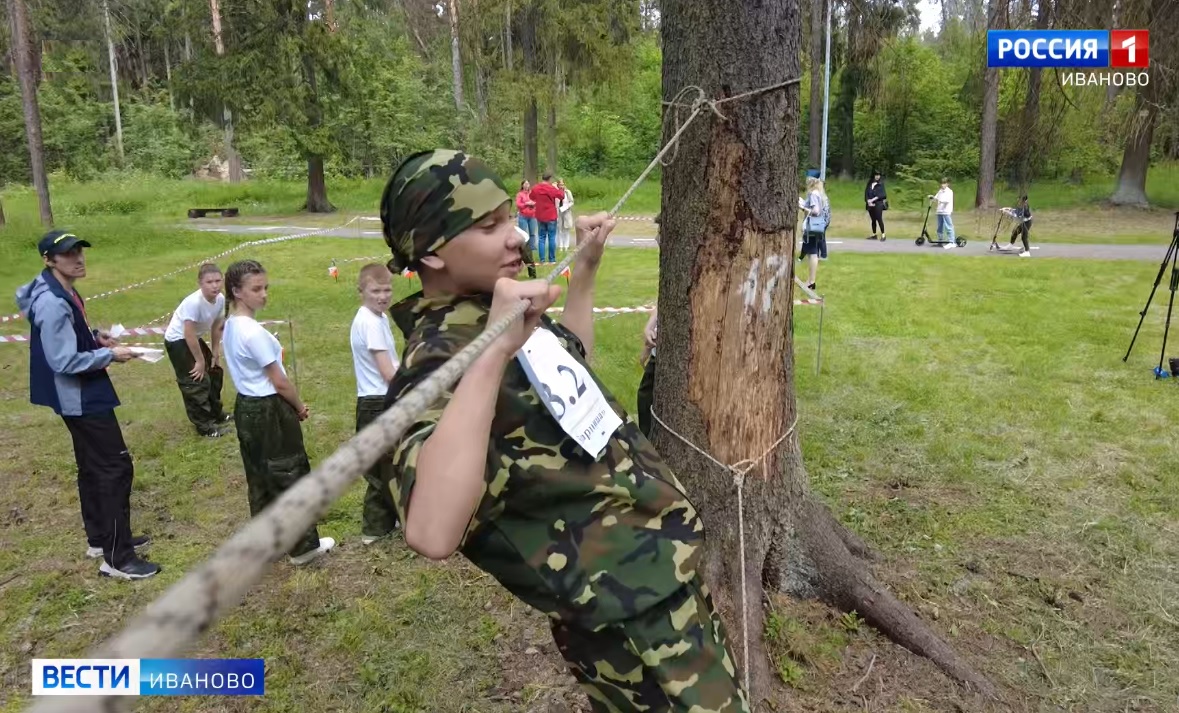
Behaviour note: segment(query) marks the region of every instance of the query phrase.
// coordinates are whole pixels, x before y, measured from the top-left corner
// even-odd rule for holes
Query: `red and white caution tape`
[[[655,305],[644,305],[635,307],[596,307],[592,309],[593,313],[648,313],[655,310]],[[562,313],[564,308],[560,307],[555,307],[547,310],[547,312],[554,313]]]
[[[127,335],[137,336],[154,335],[164,335],[167,330],[165,327],[155,327],[146,326],[136,328],[124,329],[120,336]],[[0,336],[0,343],[7,343],[30,342],[30,337],[26,335],[8,335],[6,336]],[[273,320],[269,321],[261,321],[260,324],[265,325],[286,324],[286,320]],[[144,346],[153,346],[151,345],[141,345]]]
[[[358,220],[358,218],[353,218],[342,225],[294,234],[246,242],[222,252],[164,274],[101,293],[85,297],[86,302],[124,292],[172,277],[198,267],[204,263],[213,261],[248,248],[306,238],[341,229]],[[9,322],[23,320],[24,316],[20,313],[0,317],[0,322]]]
[[[334,260],[338,264],[342,264],[355,262],[381,260],[383,259],[387,261],[389,255],[376,255],[378,256],[355,257],[354,258],[340,259]]]

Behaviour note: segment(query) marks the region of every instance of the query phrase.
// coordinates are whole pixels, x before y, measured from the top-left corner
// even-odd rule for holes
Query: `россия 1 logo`
[[[1080,86],[1093,85],[1135,86],[1149,84],[1149,75],[1144,71],[1135,72],[1126,70],[1145,70],[1149,65],[1149,30],[990,30],[987,34],[988,68],[1018,68],[1022,67],[1111,69],[1120,71],[1066,73],[1062,77],[1063,84]]]

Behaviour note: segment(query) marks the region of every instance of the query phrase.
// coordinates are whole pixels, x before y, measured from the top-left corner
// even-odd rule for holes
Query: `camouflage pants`
[[[725,631],[706,588],[697,578],[662,605],[635,618],[594,632],[560,621],[552,622],[553,637],[574,675],[588,695],[593,711],[600,713],[623,713],[638,711],[713,713],[749,713],[749,706],[738,682],[734,663],[728,652]]]
[[[364,476],[367,484],[362,513],[362,535],[378,537],[392,533],[398,526],[398,517],[389,486],[392,469],[391,459],[384,455]],[[358,397],[356,409],[356,427],[357,433],[371,423],[385,410],[385,396]]]
[[[202,435],[212,432],[224,418],[221,396],[224,376],[223,369],[219,366],[215,368],[207,368],[212,360],[211,351],[204,340],[200,339],[199,344],[206,366],[206,377],[198,382],[190,376],[195,360],[185,340],[165,341],[166,352],[173,367],[189,420]]]
[[[247,482],[251,516],[257,515],[297,481],[311,470],[305,448],[300,424],[293,408],[279,396],[251,397],[238,394],[235,404],[235,418],[240,449]],[[316,525],[312,526],[289,552],[290,556],[298,556],[319,548],[319,537]]]

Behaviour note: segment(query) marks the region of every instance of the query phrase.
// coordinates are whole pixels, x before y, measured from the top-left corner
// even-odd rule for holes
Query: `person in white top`
[[[392,275],[384,265],[373,263],[362,267],[358,280],[358,291],[363,302],[352,321],[350,341],[357,386],[356,431],[360,432],[384,412],[388,385],[400,365],[387,313],[392,297]],[[387,456],[381,458],[364,476],[368,486],[365,494],[362,515],[361,543],[367,545],[393,533],[400,524],[389,487],[391,462]]]
[[[225,362],[238,393],[234,409],[238,438],[247,484],[251,515],[257,515],[297,481],[311,471],[299,423],[309,418],[309,411],[288,379],[282,363],[283,351],[277,339],[256,320],[256,312],[266,306],[268,282],[264,268],[254,260],[243,260],[231,264],[225,275],[225,292],[229,305],[229,315],[224,328]],[[306,564],[333,548],[336,540],[329,537],[320,538],[314,524],[289,552],[292,565]]]
[[[942,177],[939,190],[932,198],[937,204],[937,234],[940,241],[947,241],[943,248],[950,249],[955,247],[955,232],[952,219],[954,195],[952,190],[949,186],[949,178]]]
[[[219,362],[220,343],[224,324],[224,297],[221,293],[223,278],[220,268],[211,262],[200,266],[198,273],[198,290],[188,295],[175,310],[165,332],[165,349],[174,370],[188,418],[201,436],[213,438],[223,436],[228,430],[221,430],[232,418],[224,413],[221,398],[224,374]],[[205,335],[210,335],[211,347],[203,340]]]
[[[574,215],[572,211],[574,200],[572,193],[565,185],[562,179],[557,181],[557,187],[564,191],[564,198],[559,207],[558,250],[567,251],[570,247],[572,234],[574,227]]]

